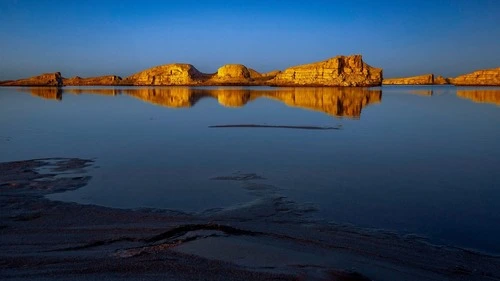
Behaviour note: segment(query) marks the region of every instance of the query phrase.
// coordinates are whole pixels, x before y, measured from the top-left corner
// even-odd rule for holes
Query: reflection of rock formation
[[[210,96],[216,98],[221,105],[228,107],[240,107],[244,106],[248,102],[249,102],[251,98],[252,92],[251,90],[239,89],[220,89],[216,90],[209,90]]]
[[[77,94],[75,95],[84,94],[88,94],[107,95],[114,96],[118,95],[122,93],[122,89],[108,88],[100,88],[102,89],[96,88],[64,88],[64,93]]]
[[[42,98],[46,99],[57,100],[62,100],[62,92],[61,88],[57,87],[30,87],[32,88],[28,89],[32,95]]]
[[[297,107],[322,112],[333,116],[342,117],[359,118],[364,107],[381,101],[382,94],[381,90],[373,90],[365,88],[343,87],[285,88],[277,88],[269,90],[254,90],[242,88],[227,88],[209,89],[182,87],[148,87],[115,89],[71,88],[67,89],[44,87],[39,88],[23,88],[22,91],[28,91],[37,96],[52,99],[62,99],[62,93],[81,94],[91,94],[112,95],[125,94],[153,104],[167,107],[180,108],[193,107],[201,98],[214,98],[222,105],[228,107],[240,107],[258,98],[266,98],[282,102],[291,107]]]
[[[499,68],[493,69],[481,70],[477,71],[467,74],[459,76],[455,78],[451,79],[451,83],[458,86],[462,85],[465,86],[500,86],[500,66]]]
[[[432,96],[433,94],[433,90],[412,90],[410,91],[409,92],[409,93],[423,96]]]
[[[359,118],[362,110],[367,105],[381,102],[382,94],[381,90],[372,90],[364,88],[289,88],[281,90],[273,91],[267,91],[263,96],[281,101],[289,106],[309,109],[323,112],[327,114],[339,117],[343,117]]]
[[[362,88],[289,88],[263,91],[259,90],[239,89],[193,89],[180,87],[178,88],[171,88],[129,89],[123,90],[124,93],[155,104],[170,107],[188,107],[192,106],[200,99],[206,97],[216,98],[221,105],[229,107],[240,107],[253,100],[264,97],[283,102],[289,106],[303,108],[323,112],[333,116],[359,118],[364,107],[370,104],[381,102],[381,91]]]
[[[63,84],[63,79],[61,75],[61,73],[57,72],[55,73],[47,73],[32,77],[29,78],[3,82],[0,86],[52,86],[56,87],[64,85]]]
[[[477,103],[489,103],[494,104],[498,106],[500,106],[500,90],[457,90],[457,96],[467,99],[469,99]]]
[[[190,107],[194,105],[203,95],[198,94],[197,91],[187,87],[172,87],[170,88],[150,88],[128,89],[124,89],[123,93],[153,104],[169,107],[179,108],[182,107]]]
[[[328,86],[377,86],[382,84],[382,69],[372,67],[363,62],[361,54],[352,56],[339,56],[320,62],[292,67],[285,70],[277,75],[272,81],[275,85],[287,85],[291,86],[295,85]]]

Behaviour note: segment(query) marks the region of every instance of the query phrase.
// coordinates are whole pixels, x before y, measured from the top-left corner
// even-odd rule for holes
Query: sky
[[[319,61],[338,55],[362,54],[366,63],[384,69],[384,77],[397,77],[432,73],[451,77],[481,69],[500,67],[500,0],[473,0],[371,1],[358,0],[302,1],[287,0],[247,1],[199,1],[181,0],[173,1],[43,0],[0,0],[0,80],[16,79],[60,70],[64,77],[79,76],[85,77],[112,74],[124,77],[153,66],[171,63],[190,63],[203,72],[212,73],[226,63],[240,63],[261,72],[286,68],[295,65]]]

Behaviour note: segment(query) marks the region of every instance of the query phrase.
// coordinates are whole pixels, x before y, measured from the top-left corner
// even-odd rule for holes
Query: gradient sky
[[[0,80],[31,76],[46,72],[61,71],[64,77],[114,74],[125,76],[156,65],[177,62],[191,63],[204,72],[215,72],[222,64],[241,63],[262,72],[326,59],[337,55],[362,54],[367,64],[384,68],[384,77],[405,76],[431,73],[453,76],[484,68],[500,67],[500,0],[368,1],[313,1],[217,1],[172,1],[42,0],[0,0]]]

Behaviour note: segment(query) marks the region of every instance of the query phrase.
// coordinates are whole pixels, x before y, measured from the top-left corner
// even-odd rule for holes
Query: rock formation
[[[61,77],[60,73],[43,75],[26,79],[4,82],[0,85],[11,86],[61,86],[65,85],[72,86],[108,85],[171,86],[179,85],[186,86],[236,85],[287,86],[379,86],[382,81],[382,70],[370,66],[363,62],[361,55],[339,56],[320,62],[292,67],[282,72],[276,70],[268,73],[262,74],[241,64],[230,64],[220,67],[216,74],[206,74],[199,71],[191,64],[170,64],[153,67],[134,74],[124,79],[118,76],[112,75],[86,78],[76,77],[65,79]]]
[[[434,83],[432,84],[437,85],[443,85],[450,84],[450,83],[449,79],[442,76],[436,76],[438,77],[434,77]]]
[[[32,77],[29,78],[3,82],[0,86],[53,86],[58,87],[63,86],[63,79],[60,72],[56,72],[54,73],[47,73]]]
[[[379,86],[382,82],[382,69],[372,67],[363,62],[361,54],[351,56],[339,56],[320,62],[292,67],[285,70],[274,78],[271,83],[277,86],[361,86],[365,87],[372,86]]]
[[[121,84],[122,78],[118,76],[114,75],[109,75],[105,76],[93,77],[86,78],[82,78],[78,76],[77,76],[70,78],[63,78],[63,84],[66,86],[102,86],[117,85]]]
[[[432,74],[424,74],[426,75],[412,76],[414,77],[396,78],[388,78],[384,79],[382,83],[385,85],[430,85],[434,84],[434,75]]]
[[[490,89],[492,90],[457,90],[457,96],[467,99],[474,101],[472,102],[481,103],[485,103],[496,104],[494,105],[500,106],[500,90],[494,90]]]
[[[147,69],[132,75],[123,80],[125,84],[136,85],[196,85],[201,84],[206,77],[206,75],[197,70],[192,64],[167,64]]]
[[[467,74],[456,77],[457,78],[450,79],[452,84],[459,86],[500,86],[500,67],[494,69],[480,70]]]
[[[250,71],[244,65],[238,64],[229,64],[223,66],[218,69],[216,76],[212,77],[211,81],[225,83],[247,83],[253,81]]]

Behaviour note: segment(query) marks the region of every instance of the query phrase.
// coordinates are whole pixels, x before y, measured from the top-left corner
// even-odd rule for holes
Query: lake
[[[369,89],[347,88],[187,87],[84,87],[44,88],[0,88],[0,162],[51,157],[74,157],[95,159],[90,184],[78,190],[50,195],[50,199],[123,208],[151,207],[199,213],[214,208],[234,208],[262,197],[280,196],[314,210],[311,216],[314,220],[388,230],[428,237],[433,242],[470,248],[500,254],[500,88],[485,88],[442,86],[387,86]],[[267,188],[253,189],[248,187],[248,182],[257,182]]]

